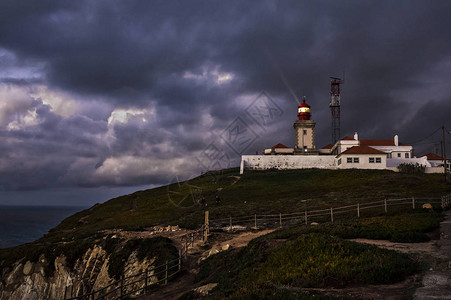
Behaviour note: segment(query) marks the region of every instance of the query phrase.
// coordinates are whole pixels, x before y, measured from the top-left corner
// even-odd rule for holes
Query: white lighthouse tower
[[[306,102],[304,97],[302,103],[298,107],[298,120],[296,120],[293,126],[295,130],[295,142],[294,155],[319,155],[319,150],[315,148],[314,130],[316,123],[315,121],[311,120],[311,116],[310,107]]]

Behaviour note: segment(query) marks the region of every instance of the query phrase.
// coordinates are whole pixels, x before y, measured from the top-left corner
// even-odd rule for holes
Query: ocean
[[[41,237],[51,229],[59,224],[65,218],[86,208],[83,207],[71,207],[41,206],[0,206],[0,248],[7,248],[19,245],[25,243],[31,242]]]

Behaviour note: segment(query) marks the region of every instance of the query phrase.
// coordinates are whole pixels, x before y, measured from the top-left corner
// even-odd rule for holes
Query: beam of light
[[[261,46],[262,49],[264,53],[269,61],[271,65],[278,75],[281,80],[292,96],[295,102],[299,105],[300,103],[299,99],[296,96],[295,92],[294,92],[285,76],[267,48],[263,46]]]

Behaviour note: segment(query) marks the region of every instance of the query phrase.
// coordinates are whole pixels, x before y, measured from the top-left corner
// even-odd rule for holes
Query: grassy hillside
[[[49,233],[41,242],[75,238],[90,235],[102,229],[112,228],[136,229],[157,225],[179,225],[183,227],[197,228],[203,220],[203,211],[194,201],[202,196],[206,197],[207,203],[211,218],[223,217],[266,212],[291,212],[298,210],[332,207],[398,197],[437,197],[451,192],[451,186],[444,183],[443,177],[439,174],[408,174],[371,170],[320,170],[316,169],[283,171],[260,171],[248,172],[240,176],[238,169],[230,169],[217,172],[210,172],[189,181],[138,192],[113,199],[78,213],[66,219]],[[219,207],[215,205],[214,195],[219,195],[223,201]],[[133,202],[136,202],[136,210],[132,210]]]
[[[356,237],[378,238],[382,235],[389,235],[394,233],[417,234],[437,227],[439,218],[433,212],[422,212],[372,218],[362,221],[351,221],[332,226],[326,224],[315,226],[299,226],[284,228],[252,240],[249,245],[241,249],[231,249],[210,257],[201,264],[200,272],[196,276],[196,282],[220,284],[204,298],[206,299],[309,299],[314,296],[320,299],[332,299],[319,295],[311,295],[305,288],[343,288],[351,286],[365,286],[369,284],[388,284],[398,282],[420,270],[422,266],[405,254],[345,240],[341,237],[348,238],[350,234]],[[189,292],[181,299],[197,299],[199,295],[194,292]],[[371,229],[368,224],[382,225]],[[391,228],[390,224],[397,224],[396,228]]]
[[[284,213],[299,210],[334,207],[383,199],[409,196],[426,197],[437,197],[451,192],[451,186],[444,183],[443,176],[436,174],[405,174],[388,171],[364,170],[320,170],[316,169],[281,171],[252,171],[240,176],[238,169],[229,169],[221,171],[210,172],[186,182],[183,182],[118,197],[75,214],[69,217],[43,237],[31,244],[43,246],[61,242],[66,242],[88,237],[92,238],[99,230],[113,228],[136,230],[155,225],[180,225],[181,227],[196,228],[203,222],[203,211],[194,201],[202,196],[206,197],[211,218],[215,218],[266,212]],[[11,253],[11,249],[2,249],[0,253],[0,260]],[[214,195],[219,195],[223,201],[219,207],[215,205]],[[16,252],[25,252],[29,245],[16,247]]]
[[[137,242],[114,248],[101,230],[116,228],[128,230],[142,230],[146,227],[158,225],[177,225],[188,228],[198,228],[203,222],[204,210],[195,202],[202,197],[207,198],[207,205],[212,219],[231,216],[267,213],[284,213],[342,206],[390,198],[411,197],[438,197],[451,193],[451,186],[445,183],[442,174],[408,174],[371,170],[327,170],[253,171],[240,176],[238,168],[211,172],[190,180],[115,198],[69,217],[37,241],[10,249],[0,249],[0,266],[7,269],[20,259],[37,261],[43,253],[50,263],[57,255],[64,253],[70,266],[94,243],[101,244],[115,253],[111,261],[117,260],[111,271],[115,277],[125,256],[138,246]],[[271,268],[275,265],[284,265],[288,271],[290,266],[280,259],[294,247],[301,247],[307,238],[311,245],[327,243],[332,233],[339,250],[346,253],[356,246],[339,239],[352,237],[385,238],[397,241],[423,241],[428,239],[424,232],[437,227],[438,221],[437,216],[422,215],[418,208],[418,218],[389,216],[383,216],[362,220],[354,220],[350,223],[337,224],[332,228],[328,224],[311,229],[299,228],[279,233],[288,244],[279,244],[281,237],[275,238],[275,252],[263,252],[264,257],[273,256],[272,265],[262,265],[260,260],[251,262],[250,268],[236,274],[237,278],[247,278],[246,272],[255,268]],[[375,252],[373,260],[390,259],[389,267],[404,269],[402,276],[413,273],[414,269],[409,269],[409,262],[402,257],[359,245],[353,263],[370,269],[374,267],[365,257],[367,252]],[[331,269],[325,268],[329,277],[341,277],[339,285],[345,285],[361,275],[350,268],[345,275],[336,273],[343,269],[339,264]],[[286,273],[282,267],[277,276],[281,278],[279,284],[290,284],[299,278],[297,270]],[[269,279],[263,276],[264,272],[251,280],[259,294]],[[317,279],[322,276],[313,274],[297,286],[321,285]],[[331,252],[331,261],[340,261],[340,253]],[[215,205],[215,194],[223,199],[220,205]],[[230,293],[227,284],[218,291]],[[49,263],[46,273],[51,274],[53,264]],[[266,245],[256,241],[257,250]],[[377,269],[374,277],[385,269]],[[403,230],[396,229],[399,224],[403,224]],[[142,249],[148,249],[146,242]],[[394,277],[401,275],[393,272]],[[302,261],[306,257],[297,257]],[[375,282],[368,278],[368,283]]]

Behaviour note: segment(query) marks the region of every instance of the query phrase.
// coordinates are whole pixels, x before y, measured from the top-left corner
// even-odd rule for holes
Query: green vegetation
[[[211,219],[231,216],[265,213],[280,213],[327,208],[374,201],[386,198],[415,197],[438,197],[451,192],[451,187],[443,182],[443,177],[439,174],[427,174],[415,173],[411,174],[372,170],[323,170],[313,169],[278,171],[273,170],[263,171],[250,171],[240,176],[238,169],[229,169],[216,172],[209,172],[186,182],[177,183],[118,197],[75,214],[67,218],[43,237],[32,243],[9,249],[0,249],[0,264],[2,268],[8,266],[21,259],[36,261],[42,253],[50,260],[62,252],[66,255],[70,264],[93,243],[99,242],[103,237],[101,230],[116,228],[127,230],[144,230],[150,226],[170,224],[188,228],[198,228],[203,221],[203,210],[194,202],[202,196],[206,197]],[[356,235],[356,229],[343,229],[348,236],[369,236],[378,234],[392,240],[418,240],[425,239],[421,232],[417,233],[401,232],[387,228],[382,235],[379,224],[367,224],[359,229],[360,233]],[[217,193],[222,199],[221,205],[216,207],[214,197]],[[51,273],[53,266],[48,266]]]
[[[201,279],[214,270],[220,270],[208,281],[221,283],[211,294],[211,298],[233,298],[239,295],[249,293],[258,294],[261,285],[287,285],[297,287],[343,287],[350,284],[360,283],[375,284],[385,284],[395,282],[417,271],[417,265],[406,255],[368,245],[360,244],[343,240],[337,237],[323,234],[303,234],[290,236],[285,240],[274,238],[270,235],[254,240],[245,248],[240,251],[229,251],[211,257],[202,266],[197,280]]]
[[[388,250],[344,240],[343,238],[353,238],[362,237],[372,239],[386,239],[419,242],[429,238],[424,234],[439,227],[441,216],[435,213],[422,211],[396,215],[376,217],[344,222],[337,224],[322,224],[314,226],[299,226],[281,229],[253,240],[248,246],[240,250],[232,250],[220,253],[207,259],[202,265],[196,280],[200,281],[209,278],[207,282],[216,282],[220,283],[207,298],[235,298],[250,299],[261,298],[274,299],[307,297],[299,288],[312,287],[316,288],[333,287],[339,288],[355,284],[387,284],[397,282],[419,270],[419,266],[406,255]],[[280,289],[281,286],[289,286],[291,289]]]
[[[248,171],[238,179],[233,176],[239,176],[238,169],[229,169],[217,172],[210,172],[189,181],[138,192],[112,199],[103,204],[99,204],[67,218],[44,238],[38,241],[42,243],[71,239],[77,239],[91,235],[99,230],[111,228],[121,228],[131,230],[141,230],[147,227],[162,224],[178,225],[188,228],[198,228],[203,220],[203,210],[194,202],[203,196],[206,197],[211,219],[231,216],[270,212],[279,213],[317,209],[381,200],[385,198],[414,197],[438,197],[451,192],[451,186],[444,184],[441,174],[405,174],[388,171],[366,170],[321,170],[315,169],[276,171]],[[217,193],[222,200],[221,206],[216,206],[214,197]],[[133,199],[137,199],[137,210],[130,210]]]
[[[273,234],[276,238],[283,239],[287,236],[298,235],[310,233],[315,233],[328,234],[347,239],[358,238],[363,238],[379,240],[389,240],[393,242],[402,242],[406,243],[425,242],[431,240],[425,233],[429,232],[435,229],[439,228],[442,217],[434,212],[426,212],[418,210],[410,213],[405,212],[399,215],[393,215],[381,216],[345,221],[333,224],[327,223],[314,226],[305,226],[295,227],[281,231],[278,231]]]
[[[243,300],[247,299],[252,300],[258,299],[271,300],[308,300],[313,299],[321,300],[344,299],[349,299],[347,298],[341,298],[325,295],[320,292],[316,291],[310,291],[298,288],[289,287],[283,286],[276,286],[269,284],[255,284],[254,286],[246,289],[240,294],[232,297],[234,299],[239,299]],[[205,299],[201,297],[201,295],[193,291],[189,291],[177,300]]]
[[[255,239],[246,247],[240,250],[232,250],[220,253],[207,259],[202,265],[196,280],[200,281],[209,278],[207,282],[216,282],[220,283],[207,298],[274,299],[301,299],[311,297],[300,288],[311,287],[317,288],[332,287],[339,288],[356,284],[385,284],[397,282],[419,270],[419,266],[406,255],[372,246],[347,241],[342,238],[388,239],[400,242],[422,242],[429,237],[424,234],[438,228],[442,216],[431,211],[418,210],[397,215],[381,216],[355,220],[349,220],[339,223],[304,226],[304,225],[281,229]],[[187,299],[195,298],[195,295],[186,295]],[[329,298],[322,295],[314,295],[323,299]]]
[[[418,173],[424,173],[425,171],[425,166],[421,165],[417,163],[413,164],[414,163],[403,163],[398,166],[398,170],[401,172],[406,173],[413,173],[411,174]]]

